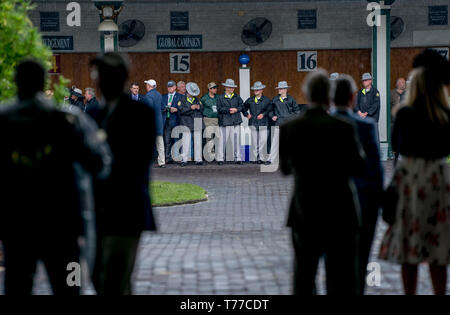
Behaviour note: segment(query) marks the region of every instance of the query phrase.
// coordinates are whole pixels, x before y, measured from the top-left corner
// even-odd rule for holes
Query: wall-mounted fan
[[[402,33],[404,29],[404,22],[400,17],[392,16],[391,19],[391,30],[390,39],[393,40],[394,40],[399,37]]]
[[[120,24],[119,29],[119,47],[130,47],[135,45],[144,37],[145,33],[145,27],[144,23],[138,20],[128,20]]]
[[[241,38],[244,43],[249,46],[255,46],[260,44],[267,40],[270,36],[272,31],[272,23],[268,19],[264,18],[255,18],[247,23],[244,27],[241,34]]]

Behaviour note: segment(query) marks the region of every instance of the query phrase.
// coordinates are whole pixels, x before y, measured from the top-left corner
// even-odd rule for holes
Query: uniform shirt
[[[231,95],[227,95],[223,94],[218,97],[217,106],[219,114],[219,118],[218,120],[219,126],[233,126],[240,125],[242,122],[241,112],[244,110],[243,101],[239,95],[234,93]],[[230,108],[236,108],[237,112],[233,114],[230,114]]]
[[[262,95],[260,99],[255,96],[248,98],[244,104],[244,113],[243,111],[244,116],[248,116],[249,113],[253,116],[249,120],[249,125],[258,126],[269,126],[269,116],[273,110],[272,101],[266,96]],[[259,119],[256,117],[263,113],[263,118]]]
[[[299,114],[300,113],[300,109],[296,101],[292,96],[288,95],[283,100],[279,94],[272,100],[273,106],[273,112],[271,115],[271,117],[277,116],[277,121],[275,121],[275,125],[279,126],[286,121],[291,118]]]
[[[206,117],[211,118],[218,118],[217,103],[218,96],[216,94],[212,99],[209,94],[210,93],[206,93],[200,100],[204,107],[203,115]]]
[[[195,119],[200,119],[201,123],[201,128],[204,129],[203,116],[203,106],[199,99],[195,97],[191,99],[186,96],[182,96],[182,97],[178,104],[179,111],[180,125],[188,127],[191,131],[194,131],[194,127],[199,127],[195,125]],[[193,105],[200,105],[200,109],[193,110],[191,107]]]
[[[365,89],[363,89],[358,92],[357,101],[355,108],[355,112],[359,111],[363,113],[368,113],[366,117],[370,117],[377,122],[379,121],[380,105],[380,95],[378,90],[373,87],[368,91]]]

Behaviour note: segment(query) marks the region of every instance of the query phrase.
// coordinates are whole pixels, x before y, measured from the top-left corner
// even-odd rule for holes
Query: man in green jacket
[[[218,100],[217,91],[217,84],[213,82],[210,82],[207,87],[208,87],[208,93],[201,97],[200,101],[204,107],[203,112],[206,135],[206,143],[207,147],[205,149],[213,154],[215,153],[215,148],[210,140],[212,139],[212,133],[215,137],[219,137],[218,117],[217,104],[217,98]],[[214,159],[211,154],[211,159],[206,159],[210,162]]]

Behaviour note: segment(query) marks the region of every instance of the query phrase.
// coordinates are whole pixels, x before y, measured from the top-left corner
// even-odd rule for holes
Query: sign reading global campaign
[[[202,35],[157,35],[157,49],[202,49]]]
[[[73,50],[73,36],[42,36],[44,44],[48,46],[51,50]]]

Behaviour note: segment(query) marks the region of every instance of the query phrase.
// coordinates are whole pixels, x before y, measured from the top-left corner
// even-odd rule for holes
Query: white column
[[[250,97],[250,85],[251,87],[250,78],[250,67],[241,67],[239,70],[239,80],[240,96],[244,102]],[[243,146],[247,145],[251,145],[251,131],[248,125],[248,119],[245,117],[243,117],[243,122],[241,126],[241,145]]]
[[[377,61],[376,63],[377,67],[376,71],[377,83],[377,88],[380,93],[380,108],[379,125],[380,147],[382,160],[387,160],[388,154],[388,139],[387,134],[388,128],[387,123],[387,92],[390,87],[388,86],[387,75],[387,28],[386,24],[387,18],[383,13],[380,17],[381,19],[381,24],[377,28],[376,40],[377,44],[376,57]]]

